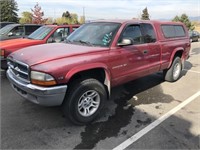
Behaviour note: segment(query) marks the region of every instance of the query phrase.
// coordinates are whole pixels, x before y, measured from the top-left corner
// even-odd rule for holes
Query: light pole
[[[85,22],[85,7],[83,7],[83,14],[84,24]]]

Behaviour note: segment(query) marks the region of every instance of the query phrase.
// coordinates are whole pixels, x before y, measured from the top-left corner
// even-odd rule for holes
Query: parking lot
[[[190,57],[186,62],[181,79],[174,83],[164,82],[161,72],[136,80],[114,88],[112,94],[111,98],[106,104],[98,120],[91,124],[84,126],[75,126],[68,121],[62,113],[60,107],[44,107],[36,105],[24,99],[13,91],[5,75],[5,71],[1,71],[1,148],[4,149],[115,149],[119,149],[123,148],[132,149],[200,149],[200,100],[200,42],[193,42]]]

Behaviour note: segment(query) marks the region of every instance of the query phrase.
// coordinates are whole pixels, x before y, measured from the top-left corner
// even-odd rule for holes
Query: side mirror
[[[9,31],[8,36],[12,36],[13,34],[14,33],[10,32]]]
[[[124,46],[133,45],[133,40],[132,39],[124,38],[124,40],[123,38],[121,42],[116,45],[120,46]]]

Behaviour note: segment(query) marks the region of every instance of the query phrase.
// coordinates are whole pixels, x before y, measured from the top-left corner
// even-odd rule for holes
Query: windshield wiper
[[[75,41],[72,42],[78,42],[82,44],[85,44],[91,46],[95,46],[93,44],[87,41],[79,40]]]
[[[34,38],[28,37],[24,37],[22,38],[32,39]]]
[[[71,44],[73,42],[67,39],[65,41],[66,43],[70,43]]]

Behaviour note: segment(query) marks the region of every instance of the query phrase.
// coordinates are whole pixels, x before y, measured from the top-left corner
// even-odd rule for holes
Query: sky
[[[19,15],[21,18],[21,13],[25,11],[31,11],[31,8],[34,8],[35,4],[38,2],[44,12],[46,18],[50,17],[55,18],[61,17],[63,12],[69,11],[71,13],[75,13],[79,16],[83,16],[83,9],[85,10],[85,14],[86,20],[107,19],[127,19],[138,18],[141,16],[143,8],[147,7],[150,15],[150,19],[171,19],[178,15],[185,13],[190,17],[200,16],[200,0],[169,0],[165,1],[161,0],[16,0],[18,7],[19,11]]]

